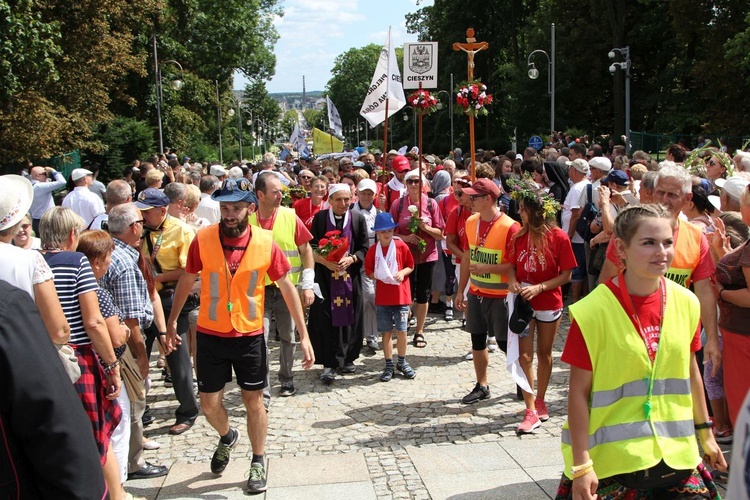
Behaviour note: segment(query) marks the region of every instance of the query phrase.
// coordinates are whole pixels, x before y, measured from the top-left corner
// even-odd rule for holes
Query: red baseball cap
[[[497,185],[492,180],[484,178],[480,178],[473,183],[471,187],[464,187],[462,191],[468,195],[481,195],[479,196],[489,195],[494,199],[498,199],[500,195],[500,191]]]
[[[392,160],[392,169],[396,172],[402,172],[410,170],[411,168],[409,161],[405,156],[401,155],[396,155]]]

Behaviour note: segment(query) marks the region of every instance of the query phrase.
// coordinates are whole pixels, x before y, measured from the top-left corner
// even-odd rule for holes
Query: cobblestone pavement
[[[505,355],[498,350],[490,355],[489,382],[493,397],[474,405],[463,405],[459,401],[475,384],[473,363],[464,359],[471,346],[469,335],[461,329],[459,320],[447,322],[436,315],[429,315],[425,334],[428,344],[423,350],[408,346],[407,359],[418,374],[414,380],[407,380],[398,374],[388,383],[379,382],[379,377],[384,364],[381,350],[371,357],[362,356],[356,361],[357,371],[354,375],[339,375],[330,387],[319,381],[320,368],[295,371],[296,395],[286,398],[278,396],[279,385],[275,378],[278,367],[278,343],[271,341],[272,401],[269,414],[267,456],[271,459],[278,458],[363,452],[378,498],[430,498],[405,449],[409,446],[432,447],[453,444],[491,442],[522,439],[532,446],[534,438],[558,436],[565,417],[568,368],[558,361],[568,326],[565,315],[555,344],[553,376],[546,399],[551,417],[535,434],[518,438],[515,431],[523,416],[524,404],[516,399],[515,386],[505,368]],[[182,462],[208,464],[216,446],[217,435],[202,415],[192,429],[181,436],[169,436],[166,431],[172,423],[176,403],[171,389],[164,387],[158,371],[152,370],[153,383],[148,401],[157,420],[144,431],[146,436],[163,444],[159,450],[144,452],[148,461],[166,465]],[[226,387],[225,404],[233,426],[244,428],[245,414],[238,386],[233,382]],[[251,452],[249,440],[244,433],[232,457],[250,456]]]
[[[565,313],[553,351],[553,373],[546,399],[551,418],[532,435],[518,437],[514,431],[523,418],[524,404],[516,399],[515,386],[505,368],[505,355],[499,351],[490,355],[489,382],[493,397],[473,405],[463,405],[458,401],[473,388],[475,381],[472,362],[464,359],[471,346],[469,335],[460,328],[460,321],[445,322],[441,317],[430,314],[426,328],[427,348],[419,349],[409,346],[406,358],[419,375],[411,381],[397,374],[388,384],[378,381],[384,365],[381,350],[373,356],[363,356],[356,361],[357,371],[351,375],[339,375],[330,387],[319,381],[320,366],[308,371],[295,369],[296,395],[286,398],[278,396],[279,384],[275,379],[278,367],[278,342],[271,341],[272,402],[269,413],[267,455],[270,465],[268,498],[272,498],[273,479],[289,472],[274,467],[274,460],[298,457],[340,458],[349,454],[352,464],[363,456],[376,499],[429,499],[430,495],[425,482],[418,472],[409,450],[448,447],[435,452],[436,457],[450,456],[458,444],[499,444],[516,462],[536,465],[535,455],[548,469],[544,485],[530,474],[539,487],[552,495],[561,469],[557,440],[566,417],[568,368],[559,360],[569,324]],[[146,436],[163,444],[159,450],[144,452],[147,461],[170,466],[177,476],[196,470],[209,481],[198,497],[212,491],[209,465],[218,437],[202,415],[191,430],[180,436],[167,435],[176,405],[171,388],[165,388],[157,369],[152,369],[153,384],[148,399],[157,421],[145,429]],[[232,425],[241,429],[241,439],[233,454],[233,461],[249,462],[251,452],[249,440],[244,432],[245,414],[238,387],[233,382],[226,387],[225,403]],[[125,489],[150,498],[183,498],[159,492],[162,483],[129,480]],[[510,496],[516,498],[546,498],[538,487],[535,494]],[[244,480],[238,475],[228,479],[240,486]],[[498,490],[486,498],[508,495]],[[235,498],[230,492],[229,496],[212,495],[213,498]],[[498,457],[487,456],[490,466]],[[187,477],[186,485],[198,481]]]

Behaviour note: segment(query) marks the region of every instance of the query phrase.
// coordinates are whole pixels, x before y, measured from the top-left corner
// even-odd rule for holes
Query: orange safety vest
[[[470,216],[466,222],[466,234],[469,245],[469,251],[470,263],[490,264],[496,265],[504,262],[504,253],[507,246],[507,236],[510,228],[518,223],[502,212],[490,230],[482,246],[477,246],[479,236],[477,232],[481,215],[477,213]],[[507,276],[491,273],[478,275],[470,274],[470,291],[483,296],[504,297],[508,295],[508,285]]]
[[[202,269],[202,282],[198,326],[214,331],[226,333],[235,330],[241,333],[248,333],[263,329],[265,283],[265,276],[270,265],[273,241],[272,232],[256,227],[250,226],[251,235],[249,244],[233,277],[229,270],[219,236],[219,228],[218,224],[197,232]]]
[[[685,220],[679,219],[679,232],[675,241],[674,258],[671,266],[665,275],[666,278],[686,288],[690,286],[693,272],[698,265],[700,260],[700,250],[702,233],[699,227]]]

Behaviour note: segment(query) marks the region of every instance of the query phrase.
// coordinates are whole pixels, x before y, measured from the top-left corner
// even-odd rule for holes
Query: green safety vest
[[[621,304],[606,285],[600,285],[584,299],[570,306],[570,313],[580,327],[592,361],[593,375],[589,407],[588,450],[599,479],[650,468],[662,460],[673,469],[683,470],[695,468],[700,460],[695,434],[690,379],[690,346],[700,320],[700,304],[695,294],[666,279],[667,300],[662,332],[654,365],[651,406],[648,419],[644,408],[648,395],[652,366],[645,343]],[[568,422],[562,430],[562,447],[565,463],[565,473],[570,478],[570,467],[574,466]]]
[[[291,208],[280,206],[278,208],[272,231],[274,241],[279,247],[288,260],[291,266],[288,276],[292,283],[296,286],[299,281],[302,267],[302,263],[295,237],[297,224],[297,216],[295,211]],[[249,217],[249,224],[259,227],[257,212],[253,212]],[[266,275],[266,286],[271,285],[272,281]]]

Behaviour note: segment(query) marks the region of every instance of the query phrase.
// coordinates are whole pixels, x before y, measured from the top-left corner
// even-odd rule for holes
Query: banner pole
[[[386,100],[385,111],[384,132],[384,136],[383,153],[381,156],[383,170],[385,170],[387,158],[388,144],[388,127],[389,119],[388,121],[389,103],[389,99],[387,96]]]
[[[423,146],[422,142],[423,136],[423,115],[420,111],[418,114],[418,162],[419,176],[420,216],[421,218],[421,198],[423,191],[422,169],[423,161]],[[419,83],[419,91],[423,89],[421,80]]]

